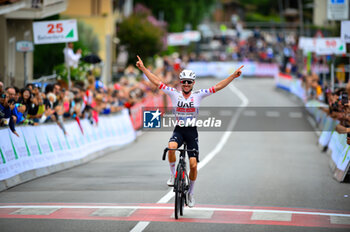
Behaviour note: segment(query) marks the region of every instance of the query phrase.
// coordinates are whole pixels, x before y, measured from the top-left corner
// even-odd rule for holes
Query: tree
[[[169,0],[136,0],[135,3],[141,3],[145,5],[150,8],[155,16],[164,15],[164,20],[169,24],[168,30],[171,32],[180,32],[184,30],[186,24],[190,24],[194,30],[202,20],[206,14],[210,12],[211,8],[216,1],[214,0],[175,0],[177,1]]]
[[[162,28],[153,25],[147,18],[150,15],[144,14],[133,14],[119,24],[117,32],[118,37],[121,45],[126,45],[129,55],[130,62],[134,60],[137,54],[143,57],[149,57],[154,55],[162,50],[163,44],[162,40],[164,35],[164,32]]]

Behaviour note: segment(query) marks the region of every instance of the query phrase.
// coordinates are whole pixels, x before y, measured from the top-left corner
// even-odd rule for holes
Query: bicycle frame
[[[179,151],[180,151],[179,160],[179,162],[177,166],[174,185],[173,191],[175,192],[175,218],[178,219],[178,214],[179,212],[182,217],[183,215],[183,208],[186,203],[187,206],[187,192],[189,188],[188,183],[189,185],[189,177],[186,170],[186,152],[190,151],[195,152],[198,156],[198,151],[194,149],[192,150],[188,150],[187,147],[186,143],[184,143],[184,149],[173,149],[165,148],[164,151],[162,159],[165,160],[166,153],[170,150]]]

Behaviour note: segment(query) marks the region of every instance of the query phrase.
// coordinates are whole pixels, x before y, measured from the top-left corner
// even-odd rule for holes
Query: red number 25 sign
[[[49,24],[47,25],[48,29],[48,34],[58,33],[62,33],[63,31],[63,27],[62,23],[59,23],[55,24]]]
[[[79,41],[78,40],[77,19],[69,19],[67,20],[59,20],[47,21],[33,22],[33,32],[34,44],[42,44],[63,43]]]

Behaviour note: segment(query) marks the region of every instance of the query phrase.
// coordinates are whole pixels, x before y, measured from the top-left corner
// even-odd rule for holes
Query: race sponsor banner
[[[344,41],[340,38],[336,37],[332,37],[328,38],[317,38],[316,49],[316,54],[319,55],[330,55],[334,54],[337,55],[341,55],[346,53],[346,45]]]
[[[290,90],[293,94],[297,96],[302,100],[305,102],[307,98],[305,89],[304,89],[302,85],[302,80],[300,79],[296,79],[298,80],[295,80],[291,83]]]
[[[346,43],[350,43],[350,21],[342,21],[341,24],[341,39]]]
[[[110,146],[120,146],[132,142],[136,136],[127,109],[117,114],[109,116],[101,116],[98,125],[92,125],[88,119],[80,120],[84,131],[83,135],[76,121],[65,122],[65,127],[68,135],[64,135],[63,131],[55,124],[46,124],[38,126],[24,126],[15,128],[21,137],[16,137],[8,128],[0,130],[0,180],[4,180],[25,171],[44,167],[63,162],[79,159],[84,157],[89,154]]]
[[[279,71],[278,65],[273,63],[272,64],[268,63],[248,62],[190,62],[186,68],[192,70],[196,73],[196,76],[213,76],[217,78],[225,78],[232,74],[236,69],[242,65],[245,67],[242,69],[244,77],[245,76],[269,77],[273,77],[278,75]]]
[[[299,41],[298,48],[302,50],[303,50],[303,54],[306,56],[309,52],[314,52],[318,55],[333,55],[331,54],[341,55],[346,53],[346,48],[344,40],[344,38],[333,37],[323,38],[300,37],[299,37]],[[344,29],[345,33],[346,29]]]
[[[36,128],[32,127],[21,127],[21,131],[23,136],[23,138],[25,138],[27,145],[30,151],[31,156],[35,156],[43,154],[42,153],[40,146],[35,137],[35,134]]]
[[[305,55],[309,52],[315,52],[316,50],[316,46],[317,40],[316,38],[308,37],[299,37],[299,41],[298,46],[299,49],[303,50],[303,54]]]
[[[334,178],[340,182],[344,181],[345,177],[346,176],[349,169],[350,159],[350,155],[349,151],[350,149],[349,145],[346,144],[346,134],[339,134],[336,132],[334,132],[331,139],[329,148],[331,149],[332,153],[332,160],[335,165],[334,176]]]
[[[67,132],[68,132],[66,136],[70,142],[71,146],[71,149],[79,149],[79,147],[83,145],[79,138],[81,136],[81,132],[77,123],[75,122],[69,122],[66,127]],[[99,127],[98,129],[100,129]]]
[[[121,134],[123,141],[124,144],[132,142],[136,135],[134,130],[132,130],[130,129],[134,127],[133,126],[129,118],[129,115],[127,110],[123,110],[122,113],[123,117],[121,117],[121,122],[123,127],[122,131],[123,133]],[[158,97],[160,97],[159,95]]]
[[[347,145],[346,142],[346,134],[338,134],[337,132],[333,132],[333,133],[330,144],[332,144],[331,146],[332,150],[332,154],[331,156],[334,163],[337,164],[339,159],[341,159],[341,155]]]
[[[2,129],[4,130],[0,130],[0,149],[1,159],[0,172],[0,176],[2,176],[5,178],[15,175],[15,166],[13,169],[12,167],[17,158],[17,156],[13,146],[12,146],[9,135],[10,130],[8,129]]]
[[[349,154],[350,155],[349,151],[350,147],[347,145],[342,152],[339,157],[339,160],[338,158],[336,165],[337,163],[337,168],[342,171],[345,171],[348,165],[350,158]]]
[[[42,150],[42,153],[45,154],[50,154],[48,153],[53,152],[53,148],[52,147],[51,142],[46,134],[47,129],[45,128],[48,128],[44,126],[40,126],[36,128],[35,128],[37,133],[35,133],[36,137],[37,140]]]
[[[332,118],[327,116],[323,127],[323,130],[319,138],[319,144],[323,146],[327,146],[329,143],[331,139],[333,131],[334,131],[336,124],[336,123]]]
[[[192,42],[196,42],[200,41],[201,37],[201,35],[199,31],[183,31],[185,32],[175,33],[169,33],[167,37],[167,44],[170,46],[180,46],[189,45],[191,41]]]

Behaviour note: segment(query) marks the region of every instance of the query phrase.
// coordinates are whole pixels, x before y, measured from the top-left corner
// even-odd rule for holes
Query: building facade
[[[20,88],[24,86],[24,67],[26,64],[26,75],[29,81],[33,79],[33,52],[28,52],[25,61],[23,53],[16,51],[16,43],[23,40],[33,42],[33,31],[32,26],[33,20],[45,18],[54,15],[58,14],[66,9],[68,0],[16,0],[6,1],[0,0],[0,81],[4,82],[4,86],[9,86],[14,85]]]
[[[112,78],[112,65],[116,58],[116,46],[115,42],[116,36],[116,23],[119,18],[120,20],[119,1],[111,0],[69,0],[69,2],[66,11],[62,12],[61,14],[63,17],[74,18],[81,22],[83,22],[92,27],[94,32],[98,36],[99,44],[99,53],[97,54],[101,58],[103,62],[101,80],[105,83],[110,83]]]

